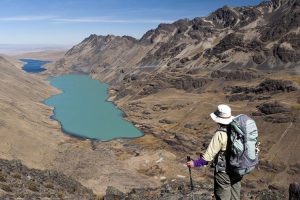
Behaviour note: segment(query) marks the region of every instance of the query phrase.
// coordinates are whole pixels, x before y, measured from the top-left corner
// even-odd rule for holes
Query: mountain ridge
[[[263,2],[256,6],[232,7],[225,6],[213,12],[206,17],[198,17],[191,20],[185,19],[178,20],[171,24],[160,24],[157,28],[148,31],[138,40],[129,36],[115,36],[111,35],[103,36],[91,35],[70,49],[63,58],[55,63],[53,73],[61,70],[88,73],[105,81],[112,81],[119,82],[125,74],[139,73],[146,68],[161,71],[176,71],[187,72],[191,70],[211,70],[223,68],[241,68],[255,68],[261,70],[289,69],[294,72],[295,64],[299,65],[300,57],[300,45],[296,41],[300,36],[297,28],[300,24],[299,9],[299,0],[275,1]]]

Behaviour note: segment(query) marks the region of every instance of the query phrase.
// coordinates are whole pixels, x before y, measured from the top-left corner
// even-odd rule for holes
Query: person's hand
[[[191,168],[195,167],[194,162],[195,161],[189,161],[186,163],[187,167],[191,167]]]

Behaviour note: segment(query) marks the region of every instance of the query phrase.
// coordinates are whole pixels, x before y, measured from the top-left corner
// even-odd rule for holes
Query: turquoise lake
[[[63,93],[57,95],[49,98],[44,103],[54,108],[54,114],[52,118],[60,122],[64,132],[78,137],[107,141],[117,138],[130,138],[139,137],[144,134],[131,123],[123,119],[123,112],[110,102],[106,101],[108,94],[107,95],[108,85],[93,79],[86,75],[64,75],[49,79],[51,84],[55,87],[63,91]]]

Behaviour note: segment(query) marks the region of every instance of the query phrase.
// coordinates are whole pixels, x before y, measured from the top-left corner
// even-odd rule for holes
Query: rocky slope
[[[96,197],[91,190],[86,188],[76,181],[70,177],[68,177],[61,173],[54,171],[47,170],[47,171],[38,170],[34,169],[30,169],[23,165],[20,161],[16,160],[9,161],[0,159],[0,193],[1,199],[69,199],[88,200],[95,199]]]
[[[300,180],[299,134],[300,96],[299,90],[300,78],[299,18],[300,0],[273,0],[250,7],[222,7],[206,17],[179,20],[171,24],[161,24],[155,29],[149,31],[139,40],[126,36],[102,36],[92,35],[68,51],[64,57],[48,68],[48,74],[79,73],[89,74],[96,79],[110,83],[110,99],[126,112],[126,118],[134,123],[146,133],[145,137],[133,140],[118,142],[117,148],[109,145],[105,148],[118,150],[113,152],[118,160],[127,160],[129,168],[134,168],[139,172],[153,180],[163,177],[162,182],[170,182],[181,174],[187,175],[186,170],[180,166],[185,160],[186,154],[192,154],[194,158],[204,151],[217,125],[210,120],[209,115],[219,103],[227,103],[232,107],[234,115],[244,113],[254,117],[260,130],[261,150],[261,161],[259,169],[243,181],[245,192],[257,194],[261,191],[266,191],[285,194],[288,190],[288,184]],[[199,181],[209,181],[212,176],[211,172],[200,174]],[[154,158],[150,164],[146,164],[150,154],[157,156],[165,161],[156,163]],[[97,151],[103,148],[101,142],[93,142]],[[124,191],[124,186],[119,184],[118,188]],[[132,167],[131,162],[139,163]],[[156,155],[155,151],[163,151]]]
[[[214,199],[212,194],[213,192],[213,182],[193,182],[194,190],[191,192],[189,183],[181,181],[174,181],[169,183],[165,184],[158,188],[144,188],[134,189],[128,193],[124,193],[117,189],[113,187],[108,187],[106,191],[106,195],[104,196],[104,200],[124,199],[125,200],[141,200],[145,199],[150,200],[164,200],[168,199],[173,200],[185,199],[190,200],[210,200]],[[259,191],[254,191],[246,193],[242,191],[241,195],[241,199],[286,199],[289,197],[279,191],[265,190]]]
[[[55,88],[50,87],[45,81],[35,76],[28,74],[20,70],[21,66],[18,62],[11,63],[5,57],[0,57],[0,109],[1,113],[0,120],[0,137],[1,135],[0,152],[1,158],[12,159],[20,159],[27,165],[31,167],[44,168],[48,167],[55,156],[56,147],[61,140],[63,136],[60,136],[59,126],[57,122],[52,121],[47,117],[53,113],[51,109],[42,103],[43,100],[58,92]]]

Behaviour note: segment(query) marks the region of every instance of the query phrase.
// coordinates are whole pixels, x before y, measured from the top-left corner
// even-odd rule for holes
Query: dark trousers
[[[241,183],[242,177],[238,175],[229,175],[225,172],[215,172],[214,179],[214,192],[216,199],[217,200],[240,200]]]

